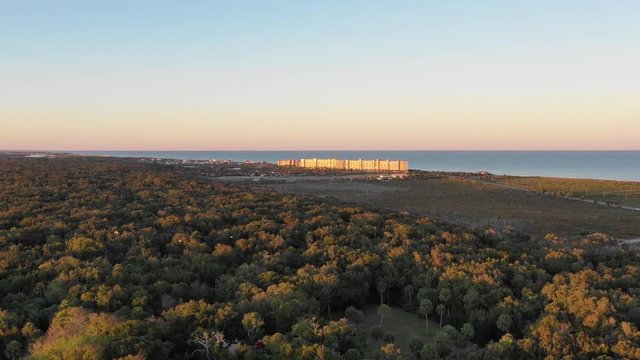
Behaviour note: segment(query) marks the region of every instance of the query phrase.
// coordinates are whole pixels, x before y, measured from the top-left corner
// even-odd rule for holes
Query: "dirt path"
[[[627,239],[619,240],[621,245],[625,244],[632,245],[640,245],[640,238],[635,238],[637,239]]]

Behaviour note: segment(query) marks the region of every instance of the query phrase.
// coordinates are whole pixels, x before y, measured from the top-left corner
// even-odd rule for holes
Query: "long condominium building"
[[[287,160],[278,160],[278,166],[289,166],[307,168],[319,168],[345,170],[375,171],[396,172],[407,172],[409,168],[408,161],[400,160],[379,160],[381,159],[367,160],[360,159],[354,160],[346,160],[333,158],[325,159],[311,158],[313,159]]]

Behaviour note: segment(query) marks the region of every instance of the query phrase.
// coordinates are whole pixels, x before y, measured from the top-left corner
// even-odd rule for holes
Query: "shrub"
[[[344,359],[347,360],[358,360],[362,359],[362,355],[359,350],[354,348],[349,348],[344,355]]]
[[[386,333],[383,334],[382,338],[385,343],[394,343],[395,341],[395,336],[393,333],[388,332]]]
[[[382,327],[378,325],[374,325],[376,326],[371,327],[369,331],[370,337],[376,340],[380,340],[382,337],[384,333]]]
[[[423,341],[418,337],[413,337],[408,344],[410,352],[416,356],[416,358],[419,358],[420,354],[420,352],[422,349],[424,345]]]
[[[351,322],[356,323],[360,323],[364,320],[364,316],[363,312],[359,310],[352,306],[349,306],[345,311],[345,315],[347,319]]]

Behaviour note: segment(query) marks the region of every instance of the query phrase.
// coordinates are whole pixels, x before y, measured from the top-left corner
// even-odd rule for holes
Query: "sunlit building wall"
[[[353,160],[349,159],[345,160],[333,158],[325,159],[311,158],[313,159],[287,160],[278,160],[278,166],[290,166],[315,169],[313,168],[333,169],[346,170],[369,171],[396,172],[407,172],[409,168],[408,165],[408,161],[400,160],[382,160],[378,159],[370,160],[365,160],[361,159]]]

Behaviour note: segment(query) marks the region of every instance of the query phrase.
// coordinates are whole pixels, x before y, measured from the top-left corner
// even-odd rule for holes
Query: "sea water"
[[[410,169],[440,171],[467,171],[471,172],[486,171],[496,174],[504,174],[526,176],[542,176],[640,181],[640,151],[77,151],[72,153],[90,155],[97,155],[121,157],[143,157],[173,159],[250,161],[274,163],[280,159],[320,158],[363,159],[377,159],[408,160]]]

